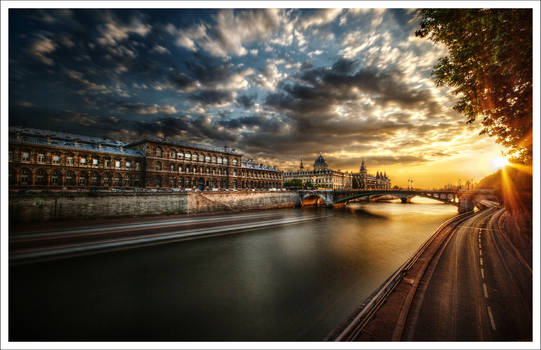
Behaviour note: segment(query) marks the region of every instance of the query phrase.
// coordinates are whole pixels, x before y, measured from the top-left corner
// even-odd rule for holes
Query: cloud
[[[343,9],[333,8],[335,9],[322,9],[314,11],[314,13],[305,17],[301,20],[299,24],[301,28],[306,29],[312,26],[320,26],[331,22],[335,20],[343,11]]]
[[[283,11],[278,9],[245,10],[235,11],[229,10],[221,10],[213,17],[215,24],[197,24],[185,29],[177,29],[171,24],[167,26],[165,30],[177,37],[176,44],[194,52],[202,50],[214,56],[226,57],[229,55],[244,56],[248,52],[244,45],[270,37],[275,29],[276,31],[282,22]]]
[[[187,97],[192,101],[200,103],[205,106],[225,106],[231,104],[234,100],[234,95],[231,91],[211,90],[203,90],[191,94]]]
[[[250,95],[241,95],[237,97],[236,102],[239,106],[243,107],[246,109],[248,109],[254,106],[255,102],[257,99],[257,94],[254,94]]]
[[[116,45],[125,40],[128,39],[130,34],[137,34],[144,37],[150,32],[152,28],[151,25],[143,23],[141,19],[134,16],[129,24],[124,24],[119,22],[109,13],[106,17],[106,23],[102,25],[99,29],[101,36],[97,38],[97,42],[103,45]]]
[[[163,54],[170,54],[171,52],[166,48],[160,45],[155,45],[152,50],[152,51],[157,52]]]
[[[169,105],[165,105],[161,106],[157,104],[149,105],[142,103],[113,103],[115,110],[121,112],[125,114],[150,115],[162,114],[169,115],[176,114],[177,112],[176,107]]]
[[[34,58],[46,65],[53,66],[54,64],[54,60],[46,55],[53,52],[58,48],[55,42],[45,36],[40,34],[36,40],[31,44],[30,51]]]
[[[111,91],[104,85],[102,84],[97,84],[86,79],[84,77],[83,73],[77,71],[66,69],[65,70],[66,75],[79,83],[87,89],[92,91],[102,93],[107,93]]]

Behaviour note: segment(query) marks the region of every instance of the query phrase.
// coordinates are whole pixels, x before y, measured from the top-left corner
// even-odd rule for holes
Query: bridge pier
[[[468,196],[462,196],[464,197],[460,197],[459,202],[458,210],[460,214],[461,213],[470,212],[474,210],[474,204],[472,198]]]
[[[401,199],[401,203],[411,203],[411,198],[413,197],[401,197],[403,198],[399,198]]]

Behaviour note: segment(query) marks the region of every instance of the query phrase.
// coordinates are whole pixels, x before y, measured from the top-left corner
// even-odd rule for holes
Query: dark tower
[[[359,184],[361,189],[365,189],[367,187],[366,184],[366,177],[367,171],[365,165],[364,158],[361,163],[360,172],[360,184]]]

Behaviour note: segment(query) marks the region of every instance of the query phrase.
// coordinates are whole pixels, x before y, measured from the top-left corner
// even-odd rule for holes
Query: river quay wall
[[[12,193],[9,197],[9,217],[11,222],[43,222],[57,220],[90,219],[97,218],[126,217],[183,214],[193,214],[217,212],[238,211],[292,207],[298,205],[298,196],[296,192],[288,191],[234,191],[229,192],[122,192],[102,192],[86,193],[70,192],[48,193],[32,193],[28,194]]]

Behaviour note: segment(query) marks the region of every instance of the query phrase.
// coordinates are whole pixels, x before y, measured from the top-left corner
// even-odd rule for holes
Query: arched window
[[[198,161],[198,155],[199,154],[195,153],[194,152],[192,160],[194,161]]]
[[[210,169],[208,168],[206,168],[206,174],[210,174]]]
[[[178,167],[178,171],[180,174],[183,170],[182,166],[180,164]]]
[[[156,150],[156,155],[157,157],[161,157],[162,155],[162,151],[160,147],[157,147]]]
[[[124,179],[124,186],[132,186],[132,176],[128,175],[130,174],[125,174]]]
[[[83,166],[87,165],[87,156],[85,155],[80,155],[79,158],[79,162],[81,166]]]
[[[68,154],[66,157],[66,165],[73,166],[74,164],[74,158],[73,154]]]
[[[228,159],[227,158],[223,158],[223,164],[226,165],[228,164]]]
[[[29,161],[30,159],[30,152],[26,150],[24,150],[21,155],[21,160],[24,161]]]
[[[68,171],[66,174],[65,179],[65,184],[69,186],[71,186],[75,184],[75,175],[72,171]]]
[[[111,174],[109,173],[105,173],[103,176],[103,185],[106,186],[110,186],[111,184]]]
[[[185,159],[189,161],[191,160],[191,154],[192,153],[188,152],[185,154]]]
[[[238,162],[239,161],[235,158],[234,160],[233,158],[233,165],[236,166]]]
[[[36,173],[36,185],[47,185],[47,173],[42,169],[38,169]]]
[[[175,171],[175,166],[172,162],[170,165],[170,171],[173,172]]]
[[[211,161],[211,157],[208,155],[206,155],[205,158],[205,162],[207,162],[207,163]]]
[[[190,172],[190,168],[188,165],[186,168],[186,173],[189,173]]]
[[[60,164],[60,155],[58,154],[53,154],[52,157],[52,163],[55,164]]]
[[[32,183],[32,174],[29,169],[24,168],[21,170],[20,181],[21,185],[31,185]]]
[[[169,177],[169,187],[172,188],[176,187],[176,179],[172,177]]]
[[[217,158],[214,154],[212,157],[212,161],[211,159],[212,163],[216,163]]]
[[[45,161],[45,153],[41,152],[39,152],[37,157],[37,161],[40,163],[44,163]]]
[[[161,187],[162,185],[162,180],[161,176],[156,176],[155,180],[155,184],[157,187]]]
[[[113,186],[122,186],[122,175],[120,174],[116,174],[113,179]]]
[[[90,184],[94,186],[98,186],[100,181],[100,177],[98,173],[94,172],[91,176]]]
[[[171,158],[175,159],[176,157],[176,152],[175,150],[171,150],[170,153],[170,158]]]
[[[62,185],[62,175],[60,171],[58,170],[57,170],[53,172],[51,176],[51,185],[58,186]]]
[[[199,157],[199,161],[204,162],[205,160],[205,156],[202,154],[200,154]]]
[[[162,171],[162,166],[161,162],[157,162],[156,165],[156,170],[160,171],[161,169]]]
[[[88,182],[88,176],[86,172],[81,172],[79,176],[79,186],[86,186]]]
[[[178,159],[182,159],[184,158],[184,154],[181,150],[180,152],[178,152],[177,157]]]
[[[222,157],[219,156],[217,159],[217,162],[218,164],[222,164]]]

